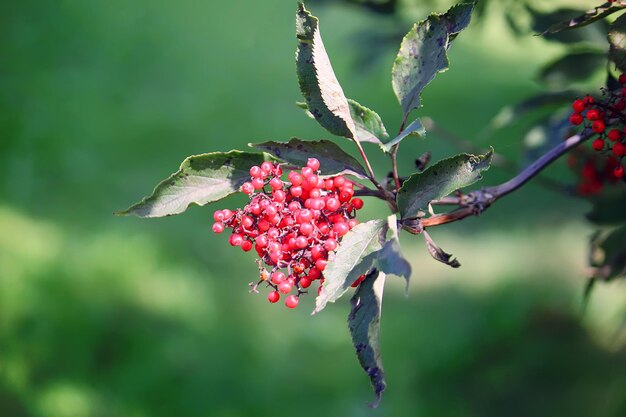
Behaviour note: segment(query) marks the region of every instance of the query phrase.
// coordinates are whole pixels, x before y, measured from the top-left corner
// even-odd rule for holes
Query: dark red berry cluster
[[[241,185],[241,191],[250,196],[250,201],[244,208],[233,211],[227,209],[215,211],[213,228],[214,233],[221,233],[227,228],[231,228],[230,244],[247,252],[254,247],[259,257],[260,280],[252,284],[254,292],[262,282],[272,289],[267,298],[272,303],[278,302],[282,294],[287,295],[285,303],[288,308],[296,308],[299,298],[314,281],[319,280],[321,289],[323,274],[331,252],[335,251],[343,236],[357,224],[356,211],[363,207],[363,200],[354,197],[354,183],[342,176],[324,179],[320,175],[320,161],[311,157],[301,170],[293,170],[288,173],[288,181],[282,181],[283,170],[280,165],[267,162],[250,169],[251,180]],[[268,271],[263,264],[270,267]]]
[[[620,181],[619,177],[615,175],[615,170],[624,169],[620,165],[618,159],[613,156],[609,156],[608,158],[602,157],[585,149],[577,149],[568,157],[568,165],[579,177],[579,181],[576,190],[579,195],[584,196],[596,195],[603,191],[606,185],[614,184]]]
[[[619,78],[619,82],[624,87],[617,91],[605,91],[602,99],[595,99],[590,96],[575,100],[572,105],[574,111],[570,117],[570,123],[577,126],[582,124],[597,134],[591,145],[594,150],[613,158],[610,164],[613,168],[612,175],[616,178],[624,178],[624,167],[622,163],[626,152],[626,74],[622,74]],[[590,188],[597,189],[597,180],[596,185]],[[592,181],[589,175],[587,180]]]

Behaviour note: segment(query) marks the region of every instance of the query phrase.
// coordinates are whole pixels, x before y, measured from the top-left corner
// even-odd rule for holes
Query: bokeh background
[[[282,0],[248,1],[23,1],[0,4],[0,417],[315,416],[626,416],[626,288],[619,282],[597,288],[584,315],[581,311],[587,240],[593,229],[583,218],[587,204],[532,184],[498,203],[480,217],[431,231],[434,238],[464,265],[455,271],[428,257],[421,237],[404,236],[402,243],[415,271],[407,297],[401,279],[389,278],[383,307],[382,349],[389,387],[378,410],[366,408],[373,395],[354,355],[347,329],[348,298],[312,317],[313,296],[293,311],[268,304],[264,295],[249,295],[247,283],[257,278],[253,256],[231,249],[225,237],[210,233],[212,210],[241,204],[237,197],[166,219],[115,218],[112,213],[145,196],[189,154],[242,148],[254,141],[330,137],[293,104],[300,99],[294,69],[294,3]],[[492,144],[498,152],[519,161],[530,119],[486,135],[484,127],[506,105],[543,90],[535,77],[539,68],[565,48],[531,36],[514,37],[497,4],[458,38],[450,53],[453,68],[427,87],[421,112],[480,149]],[[326,47],[347,95],[378,111],[392,133],[402,117],[390,85],[389,73],[397,44],[373,45],[371,33],[404,30],[431,10],[445,11],[450,1],[407,2],[400,17],[384,17],[341,1],[307,2],[320,19]],[[437,159],[459,151],[449,140],[433,134],[423,141],[406,141],[402,147],[401,172],[411,173],[415,157],[429,149]],[[564,166],[556,165],[546,174],[561,181],[574,181]],[[386,207],[368,201],[363,218],[379,217]],[[509,175],[494,167],[482,183],[495,184]],[[376,172],[383,177],[389,168],[385,159],[373,157]],[[595,92],[602,80],[590,79],[585,86]],[[348,141],[337,141],[352,153]]]

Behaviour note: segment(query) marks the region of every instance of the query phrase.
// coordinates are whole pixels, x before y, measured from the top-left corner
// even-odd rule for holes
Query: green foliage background
[[[264,296],[248,295],[247,283],[256,278],[253,258],[228,247],[225,237],[210,233],[212,208],[238,206],[238,198],[179,216],[149,221],[111,216],[150,190],[189,154],[244,147],[251,141],[330,138],[293,104],[299,97],[293,58],[295,5],[280,0],[215,2],[111,1],[104,3],[67,0],[4,2],[0,9],[0,415],[13,417],[342,415],[347,416],[623,416],[626,412],[625,295],[620,281],[598,289],[584,318],[579,310],[590,227],[581,219],[587,205],[532,186],[504,199],[482,216],[432,232],[433,237],[464,264],[458,271],[436,263],[426,254],[421,238],[403,237],[402,244],[415,271],[408,299],[401,279],[389,279],[383,305],[382,346],[389,387],[378,410],[364,407],[372,395],[352,350],[345,320],[349,307],[346,299],[312,318],[313,296],[294,312],[267,303]],[[530,37],[515,39],[496,10],[462,34],[451,51],[451,71],[438,77],[424,95],[422,115],[429,115],[452,131],[512,157],[519,157],[523,133],[532,119],[488,137],[479,134],[500,108],[542,89],[533,79],[540,66],[563,51],[563,47]],[[391,88],[389,73],[396,47],[380,49],[379,60],[368,66],[355,65],[358,50],[370,48],[363,30],[410,24],[377,17],[352,6],[307,4],[320,18],[325,44],[345,93],[379,112],[392,133],[402,117]],[[446,141],[431,134],[425,141],[407,139],[403,144],[400,170],[408,175],[413,169],[413,159],[427,149],[440,159],[457,150]],[[507,175],[494,168],[487,173],[484,184],[496,183]],[[363,217],[379,216],[385,206],[371,202]],[[572,181],[564,167],[553,167],[550,175]],[[375,171],[385,176],[385,160],[374,157]],[[412,7],[406,15],[422,19],[428,11]],[[592,79],[585,87],[594,91],[600,83]]]

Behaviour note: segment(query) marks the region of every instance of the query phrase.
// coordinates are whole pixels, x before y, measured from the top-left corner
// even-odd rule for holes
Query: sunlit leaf
[[[623,72],[626,72],[626,15],[623,14],[616,19],[611,25],[607,35],[610,47],[609,50],[609,57],[615,64],[618,69]]]
[[[296,56],[296,66],[300,89],[310,112],[323,128],[336,135],[351,138],[356,138],[356,128],[350,112],[349,104],[335,75],[320,35],[318,19],[307,11],[302,3],[298,3],[296,18],[296,33],[298,41],[298,46]]]
[[[289,142],[281,142],[271,141],[248,145],[267,152],[282,160],[297,166],[305,166],[307,162],[308,158],[316,158],[320,161],[321,171],[323,175],[332,175],[347,174],[356,176],[360,178],[366,178],[367,174],[359,162],[334,143],[326,140],[316,141],[304,141],[293,137]]]
[[[355,123],[356,129],[356,136],[359,141],[364,142],[370,142],[379,144],[388,140],[389,136],[379,115],[372,110],[351,99],[348,99],[351,115]]]
[[[615,3],[607,2],[575,17],[562,21],[551,26],[541,34],[544,34],[542,35],[556,33],[562,31],[581,27],[590,24],[611,14],[626,8],[626,1],[616,1]]]
[[[369,256],[374,252],[380,250],[384,241],[384,227],[386,223],[384,220],[373,220],[368,222],[357,225],[344,236],[335,255],[328,264],[324,272],[325,280],[322,290],[317,298],[314,313],[321,311],[329,302],[334,302],[342,296],[359,276],[370,272],[374,266],[377,256]]]
[[[259,165],[263,162],[273,160],[269,154],[243,152],[234,150],[229,152],[216,152],[191,156],[184,160],[178,171],[157,185],[152,194],[129,208],[115,214],[122,215],[136,215],[140,217],[160,217],[182,213],[192,204],[202,206],[211,202],[217,201],[233,193],[237,192],[243,183],[250,179],[249,168],[255,165]]]
[[[403,39],[392,69],[392,82],[394,91],[406,116],[412,110],[421,106],[421,92],[434,78],[438,73],[447,70],[449,66],[447,54],[451,39],[469,24],[474,4],[466,3],[454,6],[445,15],[433,14],[423,21],[416,23]]]
[[[432,200],[444,197],[456,190],[472,184],[481,178],[481,173],[489,168],[493,154],[493,149],[486,154],[480,155],[460,154],[450,158],[439,161],[422,172],[411,175],[404,183],[397,196],[398,208],[403,219],[415,217],[421,209],[425,209]]]
[[[426,131],[419,119],[417,119],[414,121],[402,131],[402,133],[390,141],[386,143],[381,146],[384,151],[390,152],[393,146],[399,143],[407,137],[414,136],[418,138],[422,138],[426,136]]]
[[[380,349],[380,324],[382,301],[385,279],[385,273],[373,270],[360,285],[351,300],[351,309],[348,319],[349,329],[356,352],[357,357],[362,367],[369,377],[376,396],[376,401],[370,405],[377,408],[382,394],[386,387]]]

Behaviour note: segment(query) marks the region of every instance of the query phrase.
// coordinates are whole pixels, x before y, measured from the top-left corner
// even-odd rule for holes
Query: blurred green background
[[[383,308],[382,349],[389,387],[378,410],[365,407],[374,397],[355,357],[347,330],[347,298],[311,318],[313,297],[307,297],[296,311],[268,304],[264,295],[249,295],[247,283],[257,278],[253,256],[229,248],[226,237],[210,233],[212,210],[241,204],[237,197],[175,217],[151,220],[115,217],[111,214],[144,196],[189,154],[244,147],[254,141],[329,137],[293,104],[300,99],[294,69],[294,3],[282,0],[214,2],[29,0],[0,4],[0,417],[285,416],[626,416],[626,292],[621,281],[598,288],[584,317],[580,313],[587,240],[593,228],[582,220],[587,205],[532,185],[503,200],[480,217],[431,231],[434,238],[464,265],[455,271],[430,259],[419,237],[405,236],[401,242],[415,270],[408,298],[400,279],[389,279]],[[535,37],[514,38],[496,8],[460,36],[451,51],[452,68],[427,88],[421,111],[455,133],[516,159],[528,123],[506,128],[489,138],[478,134],[503,106],[542,90],[534,77],[539,67],[564,49]],[[383,27],[409,27],[412,18],[423,18],[429,6],[443,12],[450,2],[442,1],[407,9],[403,19],[384,18],[336,1],[308,5],[320,18],[327,50],[347,95],[378,111],[394,133],[402,116],[390,86],[389,71],[397,46],[372,50],[377,60],[365,66],[358,52],[370,48],[365,34]],[[410,174],[415,157],[429,149],[437,159],[457,151],[450,143],[432,134],[424,141],[406,141],[402,148],[401,172]],[[381,216],[385,206],[369,201],[363,217]],[[507,175],[493,168],[483,182],[492,185]],[[383,177],[389,168],[383,158],[373,157],[376,172]],[[548,174],[572,182],[563,166],[555,166]],[[337,139],[350,152],[349,142]]]

